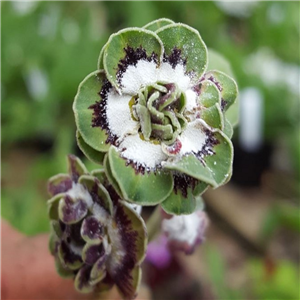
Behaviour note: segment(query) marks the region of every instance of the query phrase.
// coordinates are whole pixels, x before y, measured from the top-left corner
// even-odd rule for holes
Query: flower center
[[[185,96],[174,82],[169,84],[155,84],[144,88],[139,91],[138,95],[133,97],[129,103],[133,119],[139,121],[140,125],[140,135],[142,139],[156,143],[164,142],[165,144],[170,145],[174,143],[177,137],[186,126],[187,122],[182,113],[183,113],[186,103]]]

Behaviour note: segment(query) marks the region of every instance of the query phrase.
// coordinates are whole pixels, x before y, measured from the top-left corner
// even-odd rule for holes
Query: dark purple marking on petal
[[[111,276],[115,283],[126,298],[130,298],[134,296],[135,292],[134,288],[132,285],[133,277],[132,279],[131,271],[135,268],[137,261],[137,246],[138,232],[133,230],[131,227],[131,221],[128,217],[121,205],[118,205],[115,214],[115,218],[121,239],[121,243],[124,250],[125,254],[120,263],[114,270],[109,270]],[[110,258],[113,259],[113,257]]]
[[[80,221],[80,222],[73,224],[69,225],[65,225],[64,235],[63,238],[65,238],[68,242],[72,242],[71,241],[78,246],[84,246],[85,242],[82,237],[80,231],[83,221]]]
[[[105,251],[103,246],[102,243],[99,245],[91,245],[86,251],[85,263],[89,265],[94,265],[99,258],[105,255]]]
[[[188,189],[191,188],[192,190],[193,191],[198,183],[199,181],[196,179],[192,177],[185,174],[174,173],[173,175],[174,183],[174,191],[176,195],[180,189],[181,192],[183,197],[186,198],[187,198],[188,193]]]
[[[209,80],[214,83],[220,92],[222,92],[223,89],[221,85],[212,74],[211,76],[207,78]]]
[[[127,71],[128,66],[132,65],[135,67],[139,60],[145,60],[149,62],[153,61],[153,62],[157,63],[158,61],[158,56],[154,52],[149,56],[148,57],[146,51],[141,45],[139,48],[135,49],[129,46],[126,47],[128,48],[124,48],[125,55],[123,59],[120,60],[118,65],[117,78],[120,85],[123,74]]]
[[[105,140],[106,144],[111,144],[116,146],[117,136],[111,133],[109,129],[108,122],[106,114],[107,96],[112,87],[111,83],[105,78],[106,79],[103,79],[101,91],[99,93],[101,99],[99,101],[92,105],[87,108],[94,110],[93,111],[92,127],[99,127],[106,131],[108,135],[108,137],[106,141]]]
[[[95,239],[100,239],[103,237],[104,231],[103,226],[95,217],[91,216],[87,218],[83,221],[83,222],[81,231],[83,235],[85,235],[90,239],[94,240]]]
[[[107,182],[105,185],[105,187],[109,194],[114,205],[117,205],[119,200],[120,200],[120,197],[111,184]]]
[[[58,182],[53,181],[49,181],[48,184],[48,192],[53,196],[57,195],[57,194],[66,192],[72,188],[72,181],[71,179],[67,174],[64,179]]]
[[[228,102],[222,98],[221,101],[221,109],[223,112],[226,108],[226,104],[227,106]]]
[[[150,168],[144,165],[129,159],[126,159],[126,166],[130,166],[131,167],[135,170],[135,174],[137,175],[140,174],[144,175],[147,171],[148,175],[151,171],[152,172],[155,174],[159,171],[162,170],[162,166],[160,163],[153,168]]]
[[[185,65],[186,63],[186,59],[183,59],[182,56],[182,50],[176,47],[174,47],[170,55],[166,55],[164,52],[163,62],[167,62],[171,65],[173,69],[179,64]]]
[[[65,223],[68,223],[76,221],[79,221],[87,214],[88,210],[87,205],[83,200],[79,199],[76,200],[76,202],[73,202],[72,198],[67,195],[64,198],[65,205],[62,208],[63,219],[61,220]]]
[[[89,284],[90,275],[91,269],[92,267],[88,265],[85,265],[79,270],[80,274],[78,285],[78,289],[81,290],[86,286],[90,285]]]
[[[218,139],[216,137],[215,139],[214,133],[207,129],[205,130],[206,138],[205,143],[200,151],[192,153],[198,158],[200,162],[205,165],[204,161],[204,157],[206,156],[210,156],[215,154],[215,152],[212,148],[220,143]]]
[[[79,170],[78,167],[79,166],[78,164],[77,157],[74,155],[70,154],[68,155],[69,165],[69,171],[71,175],[73,181],[76,183],[78,182],[78,178],[85,172],[81,172],[84,170]]]
[[[74,253],[70,248],[67,242],[63,241],[62,241],[60,245],[63,254],[62,256],[64,261],[68,264],[73,264],[78,261],[82,262],[82,259],[80,255]]]
[[[105,277],[97,284],[95,289],[97,292],[101,292],[109,290],[114,286],[114,282],[110,275],[107,273]]]

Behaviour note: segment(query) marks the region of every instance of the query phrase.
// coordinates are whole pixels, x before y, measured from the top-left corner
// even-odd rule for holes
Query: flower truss
[[[81,292],[99,292],[109,289],[115,284],[125,299],[131,299],[135,297],[141,276],[141,270],[140,265],[144,258],[147,243],[146,230],[144,222],[137,212],[128,204],[121,200],[107,180],[103,170],[96,170],[90,175],[79,159],[70,154],[69,159],[69,174],[60,174],[53,177],[49,180],[48,188],[49,192],[53,197],[48,201],[49,213],[52,228],[50,242],[50,249],[55,258],[57,269],[62,276],[74,278],[75,288]]]
[[[142,205],[155,205],[161,203],[162,209],[171,214],[190,214],[195,210],[198,197],[210,186],[216,187],[225,183],[231,178],[233,152],[231,140],[232,128],[224,113],[234,102],[237,96],[237,87],[233,79],[221,72],[213,70],[207,72],[207,49],[198,32],[189,26],[166,19],[159,19],[141,28],[130,28],[122,30],[112,35],[101,51],[98,63],[98,70],[87,76],[80,85],[73,106],[78,130],[77,134],[78,144],[87,157],[96,162],[103,163],[109,178],[117,192],[127,201]]]

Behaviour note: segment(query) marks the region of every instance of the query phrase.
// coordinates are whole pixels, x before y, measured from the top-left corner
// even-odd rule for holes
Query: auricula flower
[[[135,297],[141,276],[141,270],[140,265],[144,258],[147,241],[145,223],[133,207],[121,199],[107,180],[103,170],[96,170],[90,175],[79,159],[71,154],[68,159],[69,163],[69,174],[60,174],[53,177],[49,180],[48,188],[49,192],[53,197],[48,201],[49,215],[51,222],[50,250],[55,257],[57,269],[60,275],[67,277],[73,277],[76,289],[83,293],[100,292],[116,285],[122,296],[126,299],[131,299]]]
[[[98,70],[87,76],[80,85],[73,106],[77,128],[78,144],[87,157],[96,162],[103,163],[109,178],[117,192],[127,201],[143,205],[155,205],[160,203],[165,211],[172,214],[190,214],[195,210],[198,197],[203,193],[208,186],[216,187],[228,181],[231,175],[233,153],[231,141],[232,128],[225,116],[225,112],[235,101],[237,94],[237,88],[234,80],[221,72],[213,70],[207,71],[207,49],[197,30],[183,24],[166,19],[159,19],[141,28],[127,28],[112,35],[102,49],[98,62]]]

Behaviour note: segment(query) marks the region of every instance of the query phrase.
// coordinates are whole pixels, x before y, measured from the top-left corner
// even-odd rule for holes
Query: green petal
[[[74,285],[77,291],[78,291],[81,293],[90,293],[94,290],[94,286],[90,284],[89,280],[90,276],[91,267],[85,265],[79,270],[76,276],[74,281]]]
[[[100,257],[97,261],[92,268],[90,275],[90,281],[92,285],[93,285],[101,281],[105,277],[107,273],[106,271],[106,267],[105,262],[107,258],[105,254],[104,256]]]
[[[130,28],[119,31],[111,36],[104,51],[104,68],[106,72],[108,79],[114,87],[118,90],[120,89],[119,83],[117,77],[120,61],[126,57],[125,49],[129,47],[133,48],[135,50],[141,47],[146,51],[147,57],[151,57],[153,53],[157,55],[158,61],[160,61],[163,53],[163,46],[160,40],[154,32],[145,29],[137,28]]]
[[[85,175],[80,177],[79,182],[80,184],[84,185],[92,196],[93,197],[93,201],[98,204],[102,207],[110,214],[112,214],[112,201],[109,194],[103,185],[99,183],[95,177],[87,175]]]
[[[93,105],[101,102],[101,98],[99,94],[105,82],[106,78],[104,71],[97,71],[88,75],[81,83],[78,89],[78,91],[73,104],[73,109],[75,116],[75,121],[79,132],[86,144],[97,151],[104,152],[108,151],[109,145],[105,143],[108,137],[105,131],[101,128],[97,126],[92,128],[92,123],[94,110],[90,108]]]
[[[83,139],[79,131],[77,131],[76,134],[77,142],[78,146],[83,153],[88,159],[97,164],[102,164],[105,154],[105,152],[101,152],[97,151],[88,145]]]
[[[201,82],[200,89],[200,94],[199,98],[200,104],[207,108],[212,106],[216,104],[216,103],[221,104],[221,100],[220,93],[218,89],[215,84],[208,80],[204,80],[206,81]]]
[[[55,261],[55,265],[57,272],[61,277],[66,278],[70,278],[74,277],[74,272],[71,270],[64,267],[58,258],[56,258]]]
[[[229,139],[231,139],[233,135],[233,128],[230,122],[225,118],[225,121],[224,130],[223,130],[225,134],[226,134]]]
[[[159,172],[155,175],[154,173],[136,174],[135,170],[130,166],[126,166],[126,160],[122,159],[114,147],[111,147],[108,153],[108,158],[112,176],[116,181],[121,190],[122,194],[126,200],[131,201],[140,205],[154,205],[159,203],[166,199],[172,190],[173,184],[173,180],[171,175],[163,172]]]
[[[203,193],[207,186],[204,182],[199,182],[193,191],[190,187],[187,190],[187,195],[185,196],[184,197],[180,189],[178,189],[175,193],[174,189],[171,194],[165,201],[161,203],[161,205],[165,212],[169,214],[178,215],[185,214],[189,214],[193,213],[196,209],[197,205],[197,200],[199,196],[195,196],[194,194],[197,193]],[[194,192],[196,188],[196,192],[194,193]]]
[[[69,245],[64,242],[62,242],[58,248],[58,257],[62,265],[65,269],[74,270],[78,270],[83,264],[82,260],[80,256],[72,252]]]
[[[201,119],[202,119],[210,126],[214,128],[219,128],[217,129],[223,130],[224,126],[224,117],[219,104],[217,102],[216,104],[208,108],[204,109],[203,110],[201,113]]]
[[[61,193],[56,195],[47,201],[48,211],[48,215],[51,220],[58,220],[58,212],[59,200],[63,198],[65,194],[63,193]]]
[[[107,180],[104,168],[100,168],[102,169],[98,169],[91,171],[91,175],[97,178],[101,184],[107,183],[106,182]]]
[[[218,88],[221,94],[221,97],[224,102],[225,100],[225,110],[227,110],[235,101],[237,97],[238,91],[237,86],[234,80],[230,77],[224,73],[219,71],[210,71],[205,74],[205,78],[208,80],[212,81]]]
[[[106,155],[104,159],[104,165],[106,176],[108,179],[108,180],[118,194],[122,198],[124,198],[124,196],[123,196],[120,188],[118,183],[114,177],[112,173],[108,158],[108,155]]]
[[[177,162],[168,162],[164,164],[164,168],[167,169],[177,171],[181,173],[186,174],[194,178],[204,182],[216,188],[217,184],[217,183],[213,177],[213,176],[210,170],[205,166],[192,154],[182,157],[182,159]]]
[[[198,31],[193,28],[186,25],[177,23],[165,26],[156,32],[159,37],[162,41],[165,49],[165,54],[168,56],[172,54],[174,49],[178,49],[181,50],[181,56],[183,60],[186,60],[186,71],[194,73],[194,82],[197,82],[202,76],[205,71],[207,64],[207,50],[206,46],[202,40]]]
[[[143,28],[146,29],[150,30],[155,32],[156,31],[161,28],[167,25],[173,24],[175,23],[171,20],[166,18],[162,18],[155,20],[145,25]]]
[[[209,156],[205,156],[204,159],[206,165],[211,171],[212,175],[214,179],[218,185],[222,185],[228,181],[232,173],[233,151],[233,147],[231,142],[229,138],[225,134],[218,130],[214,131],[214,137],[220,142],[212,148],[216,154]]]
[[[103,70],[104,68],[103,59],[105,47],[108,45],[106,43],[102,48],[100,52],[97,64],[97,69],[99,70]]]

